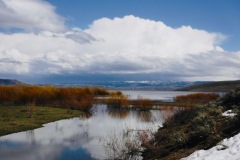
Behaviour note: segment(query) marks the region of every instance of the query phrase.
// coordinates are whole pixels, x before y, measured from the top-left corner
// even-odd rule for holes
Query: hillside
[[[17,80],[9,79],[0,79],[0,85],[23,85],[26,84]]]
[[[144,144],[145,149],[143,153],[143,159],[156,160],[174,160],[178,159],[185,160],[195,160],[199,159],[212,160],[212,159],[216,160],[231,159],[239,160],[240,156],[239,152],[240,136],[240,88],[228,92],[218,99],[209,103],[186,109],[182,109],[176,110],[175,114],[164,122],[162,127],[154,134],[154,138]],[[196,152],[187,158],[180,159],[189,155],[194,152]],[[229,138],[231,139],[224,139]]]
[[[75,86],[84,87],[88,86],[93,87],[97,87],[104,88],[110,90],[161,90],[161,91],[165,90],[169,91],[170,90],[176,90],[176,89],[194,85],[199,84],[205,83],[206,82],[196,81],[195,82],[189,81],[78,81],[80,82],[70,83],[60,83],[56,84],[53,83],[54,86],[59,87]]]
[[[177,91],[188,91],[205,92],[227,92],[229,91],[237,88],[240,87],[240,80],[235,80],[237,81],[226,81],[210,82],[202,84],[193,85],[188,87],[185,87],[177,89]]]

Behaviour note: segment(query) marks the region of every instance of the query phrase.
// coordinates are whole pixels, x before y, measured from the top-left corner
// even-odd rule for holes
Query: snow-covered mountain
[[[174,90],[180,88],[187,87],[193,85],[205,83],[207,82],[199,81],[193,81],[195,82],[189,81],[89,81],[91,82],[83,81],[85,82],[69,83],[63,83],[55,84],[53,85],[60,86],[81,86],[86,87],[84,86],[97,87],[102,87],[108,89],[118,89],[125,90],[129,89],[134,90],[143,90],[141,89],[148,90]]]

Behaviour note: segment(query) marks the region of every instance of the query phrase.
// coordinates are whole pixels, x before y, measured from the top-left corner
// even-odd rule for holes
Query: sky
[[[240,0],[234,0],[153,0],[84,0],[0,0],[0,78],[11,78],[33,83],[46,83],[92,81],[152,80],[157,81],[174,80],[203,81],[236,80],[240,78],[240,18]]]

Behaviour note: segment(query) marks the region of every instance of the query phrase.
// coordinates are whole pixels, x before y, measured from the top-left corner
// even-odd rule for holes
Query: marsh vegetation
[[[79,159],[84,157],[84,159],[111,159],[110,157],[120,158],[123,157],[137,157],[137,159],[141,159],[141,152],[143,148],[141,145],[140,134],[144,140],[144,133],[153,133],[157,131],[157,128],[161,127],[162,122],[164,122],[165,115],[173,114],[174,110],[153,110],[140,112],[136,110],[123,110],[105,105],[96,105],[94,108],[94,112],[91,116],[84,114],[80,116],[76,116],[77,118],[58,121],[44,125],[44,127],[33,130],[32,138],[29,136],[29,132],[22,132],[6,136],[0,137],[0,155],[5,155],[11,159],[17,156],[17,160],[26,160],[30,152],[33,157],[44,157],[49,160],[58,159],[62,159],[66,160],[71,159]],[[34,119],[34,114],[32,118],[29,118],[25,111],[25,117],[27,120]],[[14,144],[21,144],[16,147],[9,147]],[[18,155],[8,154],[12,152],[18,152]],[[124,155],[119,156],[119,153],[127,153]],[[38,107],[42,109],[46,107]],[[72,112],[76,110],[68,110]],[[65,152],[65,155],[60,154]],[[57,107],[52,109],[58,109]]]
[[[111,93],[105,90],[106,89],[94,88],[82,88],[74,87],[58,88],[51,86],[41,86],[43,87],[37,86],[0,86],[0,105],[5,106],[26,106],[30,104],[32,105],[41,106],[55,107],[59,108],[76,109],[82,110],[86,112],[92,108],[94,102],[94,98],[98,96],[105,96],[110,94]]]
[[[118,91],[109,92],[104,89],[94,88],[59,88],[48,86],[41,87],[37,86],[0,86],[0,103],[1,115],[0,124],[1,122],[0,134],[3,135],[24,130],[40,127],[44,123],[66,118],[75,117],[79,117],[81,121],[87,121],[97,116],[98,120],[94,122],[94,129],[96,133],[100,134],[100,130],[99,126],[114,128],[114,133],[106,133],[100,136],[101,141],[100,145],[105,148],[105,153],[102,157],[113,159],[141,159],[142,152],[144,157],[150,158],[167,157],[171,152],[178,153],[179,148],[188,148],[197,144],[198,147],[208,144],[209,147],[216,143],[222,137],[217,135],[213,138],[205,138],[214,134],[218,128],[216,117],[219,117],[224,109],[215,107],[219,104],[209,102],[219,98],[219,94],[209,93],[197,93],[189,95],[179,96],[174,97],[173,100],[168,102],[151,99],[138,96],[137,99],[132,99]],[[105,112],[108,116],[107,119],[101,120],[100,116],[104,117]],[[89,137],[91,133],[87,129],[84,135]],[[161,128],[163,123],[163,127],[155,134],[157,128]],[[104,104],[105,108],[101,110],[101,104]],[[117,125],[121,130],[115,130]],[[125,123],[126,127],[119,127]],[[109,119],[111,123],[110,124],[105,120]],[[186,133],[191,130],[191,134]],[[225,98],[226,103],[229,101]],[[182,123],[184,127],[181,129]],[[107,139],[103,138],[107,135]],[[94,144],[99,145],[99,142]],[[78,126],[81,128],[82,124]]]

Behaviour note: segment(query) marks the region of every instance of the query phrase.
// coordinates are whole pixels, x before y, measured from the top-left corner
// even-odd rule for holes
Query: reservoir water
[[[173,101],[173,97],[175,97],[179,95],[185,95],[195,93],[197,92],[180,91],[149,91],[133,90],[123,90],[120,92],[124,93],[124,94],[129,96],[129,99],[148,98],[147,99],[155,100],[168,101]]]
[[[16,133],[0,137],[0,160],[72,160],[105,159],[122,158],[121,155],[126,149],[127,144],[131,143],[136,146],[141,142],[133,138],[144,135],[155,132],[160,126],[161,128],[163,122],[174,113],[175,107],[165,108],[161,110],[142,111],[130,110],[121,110],[104,105],[95,105],[93,114],[89,116],[85,116],[77,117],[72,119],[62,120],[46,124],[41,128],[18,133]],[[137,96],[152,99],[172,99],[173,96],[181,94],[180,92],[172,93],[174,92],[146,91],[124,91],[125,94],[129,94],[133,98]],[[136,155],[130,159],[141,159],[141,155]],[[117,147],[119,151],[114,150]],[[186,92],[182,92],[182,94],[186,94]]]

